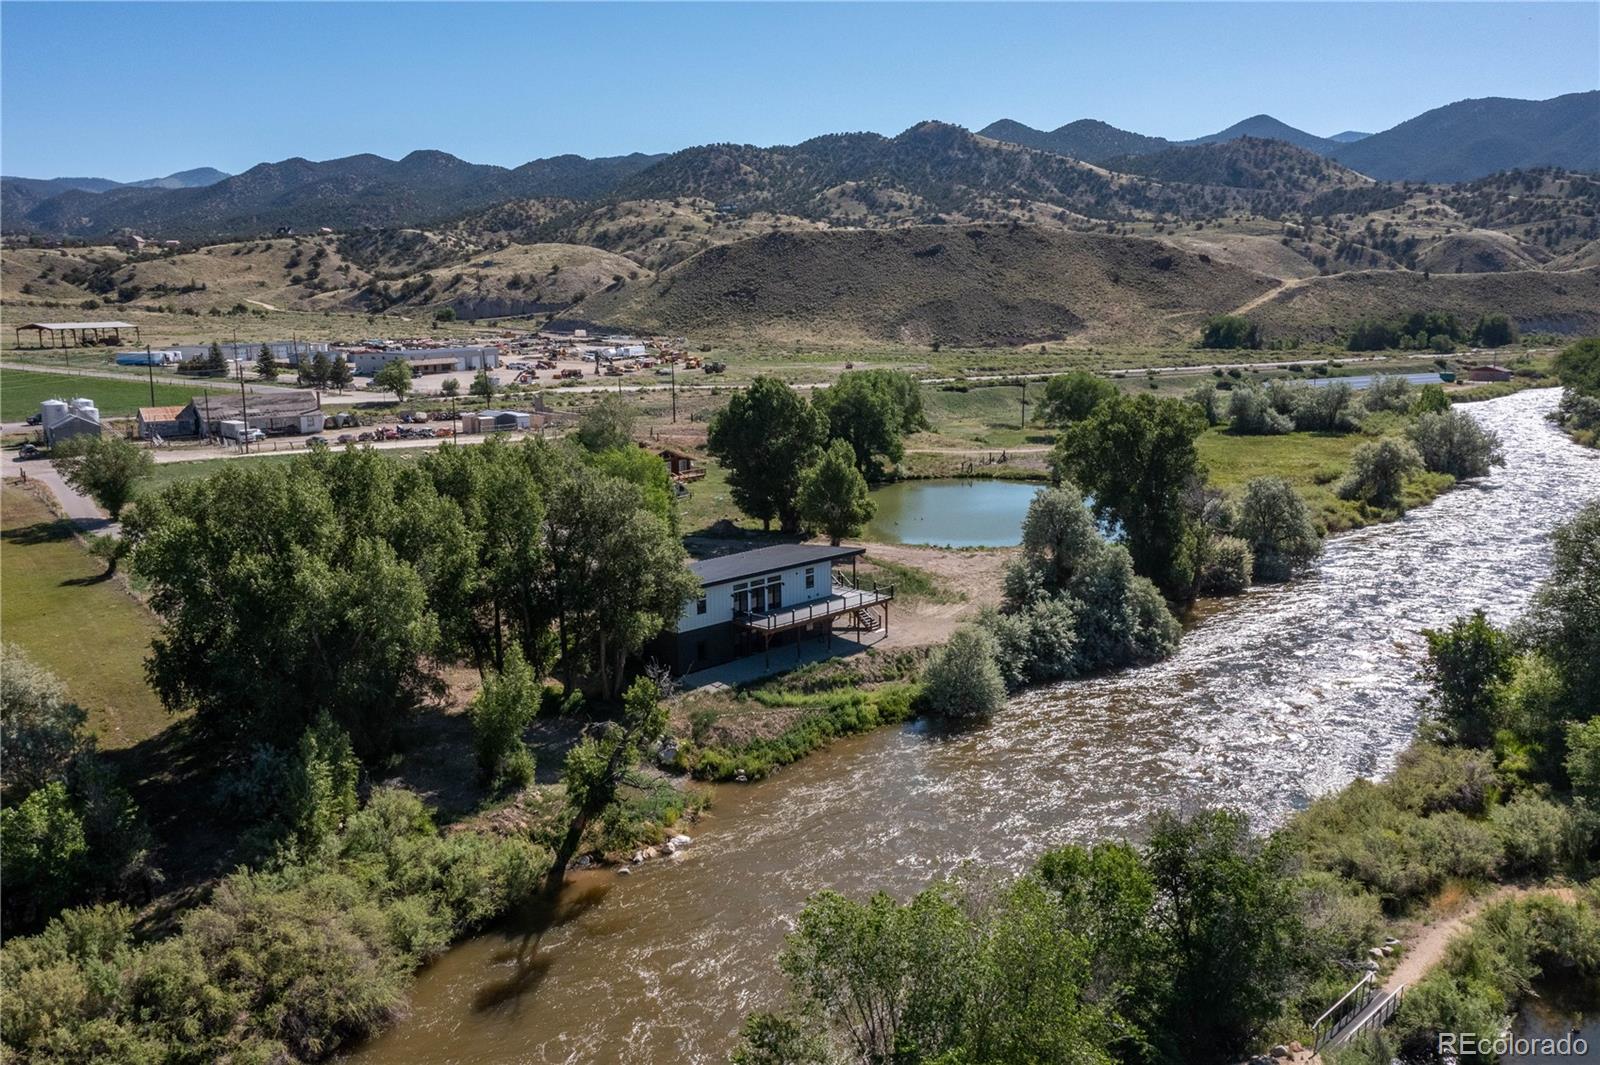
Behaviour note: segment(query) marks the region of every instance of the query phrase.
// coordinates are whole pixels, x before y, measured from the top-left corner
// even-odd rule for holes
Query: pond
[[[903,480],[877,488],[871,493],[878,510],[864,532],[864,539],[876,542],[957,547],[1006,547],[1020,544],[1022,521],[1040,484],[997,480],[938,480]]]

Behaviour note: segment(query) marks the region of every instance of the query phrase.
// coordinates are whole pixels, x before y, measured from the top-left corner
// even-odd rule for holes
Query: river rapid
[[[1547,388],[1462,407],[1503,439],[1508,464],[1395,522],[1335,538],[1310,574],[1212,605],[1192,623],[1176,656],[1151,667],[1028,691],[983,727],[948,735],[918,723],[843,741],[760,783],[722,786],[687,851],[619,878],[613,871],[578,874],[554,910],[530,910],[453,950],[418,976],[409,1018],[352,1056],[364,1065],[582,1062],[668,1063],[724,1061],[744,1014],[781,1003],[784,988],[773,957],[809,893],[828,887],[855,895],[883,889],[904,897],[969,858],[1016,869],[1053,844],[1137,835],[1153,810],[1220,803],[1245,809],[1263,829],[1356,777],[1387,774],[1416,728],[1421,632],[1478,606],[1502,624],[1517,617],[1549,567],[1549,531],[1600,492],[1600,455],[1575,446],[1545,420],[1559,393]]]

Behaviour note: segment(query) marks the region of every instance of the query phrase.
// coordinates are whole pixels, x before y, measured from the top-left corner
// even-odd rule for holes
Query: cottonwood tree
[[[1193,405],[1180,400],[1142,395],[1136,397],[1120,396],[1100,403],[1087,418],[1070,426],[1051,458],[1057,479],[1071,480],[1093,498],[1095,515],[1120,526],[1136,572],[1152,580],[1168,595],[1183,596],[1193,587],[1195,571],[1189,515],[1183,503],[1183,490],[1203,473],[1194,442],[1206,427],[1204,416]]]
[[[1087,417],[1099,404],[1115,395],[1117,390],[1112,383],[1092,373],[1084,371],[1075,372],[1050,378],[1044,385],[1043,396],[1036,409],[1036,419],[1045,424],[1062,427]]]
[[[577,443],[586,450],[595,453],[633,446],[633,433],[636,420],[636,410],[619,397],[608,394],[582,414],[573,435]]]
[[[1337,485],[1336,492],[1341,499],[1363,501],[1378,506],[1391,506],[1399,501],[1406,477],[1422,467],[1422,459],[1416,448],[1406,440],[1388,437],[1378,441],[1362,443],[1352,454],[1350,469]]]
[[[404,359],[396,359],[383,366],[372,378],[371,383],[374,387],[395,393],[397,402],[403,402],[407,394],[412,390],[413,370],[409,362]]]
[[[1463,411],[1451,410],[1443,413],[1421,414],[1406,430],[1407,437],[1416,448],[1426,469],[1449,474],[1460,480],[1486,476],[1493,466],[1504,466],[1505,458],[1499,435],[1479,425],[1475,419]]]
[[[846,441],[853,450],[856,465],[865,477],[874,478],[881,475],[883,462],[896,463],[903,457],[903,438],[907,416],[898,391],[878,377],[859,372],[844,374],[831,386],[816,393],[814,405],[826,421],[828,438]]]
[[[798,498],[798,505],[804,522],[809,526],[824,531],[833,546],[838,546],[844,536],[858,535],[876,511],[876,503],[871,499],[866,481],[854,464],[854,453],[845,441],[835,440],[823,454],[822,458],[802,475]]]
[[[764,530],[776,519],[784,533],[797,532],[801,523],[798,494],[802,474],[818,457],[827,432],[825,420],[800,394],[776,378],[757,377],[747,389],[732,396],[727,405],[713,417],[709,425],[708,449],[727,471],[732,498],[743,512],[762,521]]]
[[[75,489],[88,495],[116,521],[134,497],[138,482],[153,473],[154,461],[150,454],[133,442],[119,436],[75,436],[52,448],[51,462],[56,471]]]

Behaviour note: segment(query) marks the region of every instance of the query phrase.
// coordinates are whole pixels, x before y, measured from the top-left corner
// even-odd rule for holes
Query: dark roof
[[[289,416],[319,412],[320,408],[315,396],[294,394],[282,395],[272,395],[257,393],[249,397],[248,410],[251,415]],[[240,398],[230,393],[194,396],[189,406],[200,416],[208,416],[213,420],[237,419],[243,415]]]
[[[712,558],[691,563],[690,568],[701,580],[705,587],[787,569],[858,556],[864,553],[864,547],[833,547],[825,545],[790,544],[761,548]]]

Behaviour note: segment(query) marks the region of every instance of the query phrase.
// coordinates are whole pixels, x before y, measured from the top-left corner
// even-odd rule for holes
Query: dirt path
[[[1310,278],[1301,278],[1286,281],[1262,294],[1255,297],[1228,313],[1235,316],[1243,315],[1287,291],[1303,286]]]
[[[1004,566],[1016,555],[1015,549],[967,551],[919,546],[872,543],[867,545],[866,561],[882,560],[915,567],[932,574],[944,589],[961,597],[955,602],[938,602],[913,598],[897,600],[891,608],[891,621],[884,647],[908,647],[944,643],[958,626],[976,616],[983,607],[999,605],[1003,583]]]

